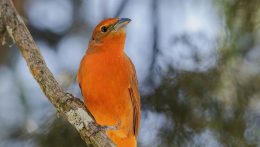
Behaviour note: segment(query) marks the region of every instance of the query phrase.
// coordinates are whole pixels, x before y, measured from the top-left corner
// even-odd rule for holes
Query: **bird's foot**
[[[92,125],[96,127],[91,131],[91,135],[90,136],[96,135],[98,133],[102,131],[107,132],[105,131],[112,130],[118,130],[119,125],[120,127],[121,122],[117,123],[116,125],[110,126],[102,126],[94,122],[90,122],[91,124]]]
[[[109,130],[118,130],[119,124],[115,124],[117,125],[109,126],[103,126],[106,131]]]
[[[92,128],[90,131],[90,136],[94,136],[98,133],[100,132],[104,132],[107,131],[107,126],[102,126],[98,124],[95,122],[90,122],[90,126],[95,126],[90,128]]]
[[[118,130],[120,125],[121,125],[121,121],[118,121],[117,124],[116,124],[112,126],[107,126],[108,128],[108,130]]]

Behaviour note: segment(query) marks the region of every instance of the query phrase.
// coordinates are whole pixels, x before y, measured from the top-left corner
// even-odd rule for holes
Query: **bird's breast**
[[[129,66],[126,61],[124,57],[125,56],[114,56],[103,54],[98,54],[96,55],[88,55],[84,58],[87,58],[82,62],[86,62],[85,65],[84,80],[88,88],[91,88],[88,90],[90,94],[91,93],[102,93],[102,91],[97,91],[95,92],[95,90],[102,90],[107,94],[119,94],[120,91],[128,86],[130,81]]]
[[[130,113],[131,105],[128,88],[130,82],[131,76],[131,68],[128,62],[127,56],[123,54],[121,55],[114,55],[102,53],[97,53],[93,54],[86,54],[82,61],[78,77],[80,82],[81,86],[82,93],[84,97],[85,103],[95,117],[95,115],[98,116],[98,119],[108,121],[111,119],[116,120],[119,115],[125,113]],[[105,114],[107,110],[110,110],[110,114]],[[106,124],[107,122],[102,121]],[[114,119],[111,117],[115,117]],[[113,125],[113,121],[111,121]]]

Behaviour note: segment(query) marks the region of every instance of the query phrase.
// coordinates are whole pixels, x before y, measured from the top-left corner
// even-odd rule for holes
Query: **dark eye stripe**
[[[102,32],[107,32],[107,27],[106,26],[102,26],[101,29]]]

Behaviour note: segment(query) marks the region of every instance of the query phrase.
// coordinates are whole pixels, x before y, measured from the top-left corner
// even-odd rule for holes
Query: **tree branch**
[[[106,135],[104,131],[96,132],[98,125],[94,121],[90,114],[89,114],[82,101],[67,93],[62,89],[53,75],[48,68],[41,54],[39,49],[33,39],[30,33],[26,27],[22,19],[15,9],[11,0],[0,0],[0,36],[2,36],[7,32],[19,49],[23,56],[26,61],[31,73],[40,86],[42,90],[51,103],[52,103],[60,114],[76,128],[80,135],[87,145],[91,145],[99,147],[110,147],[115,146]]]

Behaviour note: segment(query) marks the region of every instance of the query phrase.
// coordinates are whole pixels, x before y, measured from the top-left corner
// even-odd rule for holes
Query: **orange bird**
[[[125,54],[124,49],[126,34],[125,27],[131,20],[127,18],[111,18],[105,20],[98,24],[94,30],[86,53],[81,62],[78,74],[78,80],[84,100],[86,106],[93,116],[98,124],[102,126],[116,126],[116,129],[112,129],[105,131],[110,139],[119,147],[136,147],[138,132],[140,124],[140,99],[138,89],[138,85],[136,73],[134,66],[129,57]]]

